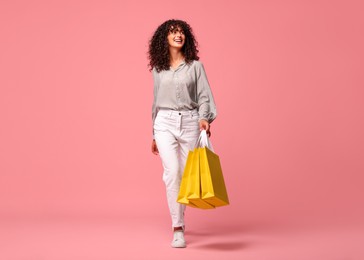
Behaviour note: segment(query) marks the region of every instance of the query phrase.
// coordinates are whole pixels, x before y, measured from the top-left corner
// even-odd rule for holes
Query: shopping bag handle
[[[207,134],[206,130],[202,130],[200,133],[199,138],[198,138],[196,143],[194,147],[196,148],[199,147],[205,147],[209,148],[213,153],[214,151],[212,145]]]

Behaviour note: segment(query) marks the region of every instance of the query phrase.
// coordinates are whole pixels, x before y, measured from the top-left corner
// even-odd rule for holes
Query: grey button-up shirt
[[[158,73],[154,67],[152,71],[154,86],[154,99],[152,109],[152,117],[153,125],[159,109],[186,110],[191,110],[197,108],[199,113],[199,120],[204,119],[210,123],[216,118],[217,114],[215,102],[211,90],[203,65],[200,61],[195,60],[190,64],[188,64],[183,60],[176,69],[171,68],[168,70],[163,70]]]

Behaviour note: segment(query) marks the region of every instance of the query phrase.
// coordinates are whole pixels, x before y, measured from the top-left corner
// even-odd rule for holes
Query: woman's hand
[[[158,155],[159,153],[156,143],[155,139],[154,138],[152,142],[151,149],[153,154]]]
[[[209,137],[211,136],[210,127],[210,123],[209,125],[208,121],[204,120],[201,120],[199,121],[200,131],[205,130]]]

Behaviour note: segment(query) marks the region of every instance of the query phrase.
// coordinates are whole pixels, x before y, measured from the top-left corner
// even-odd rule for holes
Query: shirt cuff
[[[204,120],[208,122],[210,121],[206,118],[199,118],[199,121]]]

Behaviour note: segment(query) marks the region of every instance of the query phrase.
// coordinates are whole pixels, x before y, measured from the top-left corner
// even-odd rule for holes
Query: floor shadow
[[[221,251],[234,251],[244,249],[249,247],[247,242],[224,242],[222,243],[212,243],[200,245],[194,245],[193,247],[197,249],[203,249]]]
[[[266,231],[270,230],[273,231],[279,229],[280,225],[279,223],[269,222],[240,222],[236,221],[229,223],[215,223],[211,222],[207,223],[201,223],[201,225],[192,229],[186,229],[185,233],[187,240],[193,248],[205,250],[228,251],[234,251],[249,248],[252,244],[249,242],[239,242],[242,240],[247,240],[242,238],[246,235],[262,231]],[[215,242],[217,241],[224,241],[222,242]],[[229,240],[233,240],[230,243]],[[205,243],[201,243],[203,240]]]
[[[201,228],[190,230],[187,229],[185,232],[186,235],[193,236],[213,236],[217,235],[218,236],[223,235],[240,234],[247,231],[247,229],[243,227],[236,227],[238,226],[230,227],[227,226],[223,227],[219,227],[213,226],[209,228]]]
[[[186,235],[193,236],[191,237],[198,236],[220,236],[238,234],[248,233],[261,230],[276,229],[280,226],[273,223],[265,223],[261,222],[261,223],[256,222],[254,223],[231,223],[227,224],[221,223],[209,223],[203,226],[199,226],[198,228],[190,229],[186,228]]]

